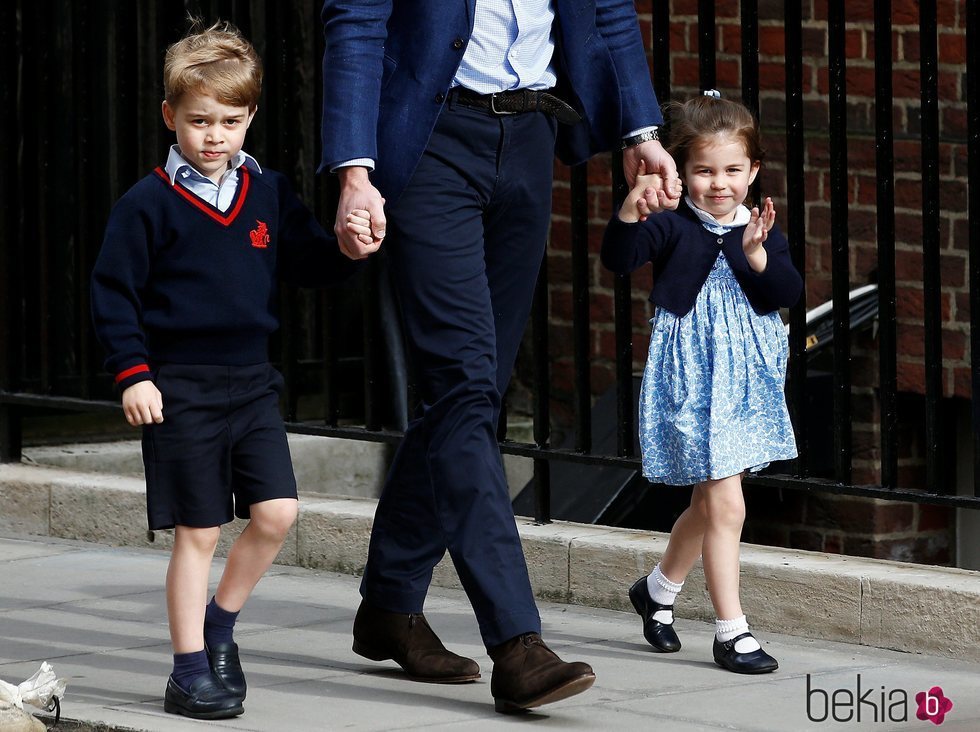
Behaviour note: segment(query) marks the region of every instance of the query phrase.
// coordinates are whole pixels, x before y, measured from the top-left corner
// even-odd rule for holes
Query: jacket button
[[[443,103],[445,99],[445,95],[442,93],[437,93],[434,98],[434,101],[439,104]]]
[[[457,50],[461,49],[464,45],[463,38],[457,37],[452,43],[452,47]]]
[[[721,245],[724,243],[724,239],[720,237],[717,240],[717,244]]]

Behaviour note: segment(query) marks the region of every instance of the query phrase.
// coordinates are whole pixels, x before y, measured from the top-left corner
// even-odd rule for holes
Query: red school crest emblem
[[[256,219],[257,227],[249,232],[252,247],[259,248],[267,248],[270,240],[267,224]]]

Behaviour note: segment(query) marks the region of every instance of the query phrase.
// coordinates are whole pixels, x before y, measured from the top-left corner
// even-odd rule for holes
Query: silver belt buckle
[[[495,103],[498,94],[502,94],[504,92],[496,92],[490,94],[490,111],[494,114],[500,116],[504,116],[517,114],[517,111],[508,111],[498,110]]]

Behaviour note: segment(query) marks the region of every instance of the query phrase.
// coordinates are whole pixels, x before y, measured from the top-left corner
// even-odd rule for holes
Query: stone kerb
[[[301,566],[357,575],[362,574],[366,558],[376,501],[352,499],[324,499],[303,494],[300,501],[300,513],[297,523],[297,564]]]
[[[928,566],[883,562],[865,572],[861,582],[861,644],[910,652],[920,652],[970,660],[980,659],[980,572],[952,569],[934,572]]]

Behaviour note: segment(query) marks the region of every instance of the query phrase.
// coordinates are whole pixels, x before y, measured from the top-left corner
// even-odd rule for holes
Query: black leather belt
[[[560,123],[571,125],[578,123],[581,118],[574,108],[557,97],[545,91],[523,89],[506,91],[489,94],[481,94],[462,87],[454,87],[450,93],[450,100],[467,107],[485,110],[496,117],[531,112],[541,112],[553,115]]]

